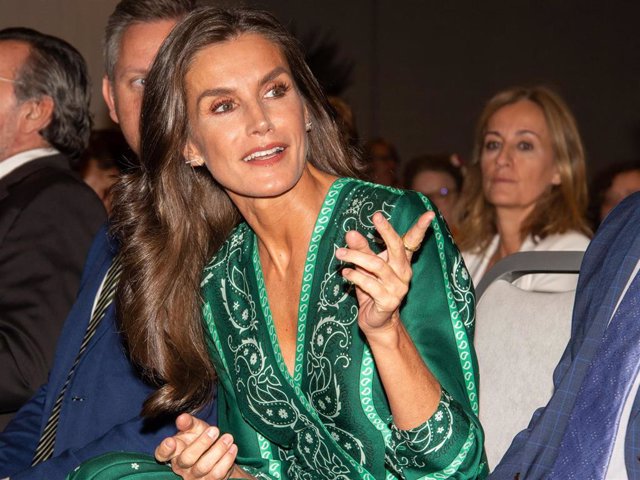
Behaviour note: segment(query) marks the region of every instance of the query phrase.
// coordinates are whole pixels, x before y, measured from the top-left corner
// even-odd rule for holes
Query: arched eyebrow
[[[234,89],[223,87],[218,88],[207,89],[202,92],[198,97],[196,105],[199,105],[202,100],[207,97],[229,95],[233,93]],[[284,73],[290,76],[290,72],[283,66],[278,66],[266,74],[260,79],[259,83],[260,87],[261,87],[273,80],[279,76]]]
[[[520,135],[529,134],[537,137],[540,138],[539,134],[531,130],[525,129],[515,131],[516,135]],[[499,131],[490,130],[484,132],[484,135],[494,135],[500,137],[502,137],[502,133],[501,135]]]
[[[518,135],[520,135],[529,134],[534,136],[540,138],[540,135],[534,131],[526,129],[522,129],[524,130],[519,130],[515,133]]]

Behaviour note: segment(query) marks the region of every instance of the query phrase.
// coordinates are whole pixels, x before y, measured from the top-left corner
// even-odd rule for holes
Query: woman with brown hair
[[[575,121],[569,109],[559,96],[547,88],[538,86],[530,88],[516,87],[497,93],[486,105],[480,117],[475,135],[473,159],[465,180],[462,221],[456,238],[474,282],[478,283],[486,271],[499,260],[515,252],[535,250],[585,250],[589,242],[590,231],[585,218],[587,198],[584,151]],[[523,277],[515,283],[523,289],[542,291],[566,291],[575,288],[577,276],[542,274]]]
[[[182,432],[161,443],[175,454],[156,454],[184,478],[252,478],[329,479],[418,478],[430,473],[471,479],[485,474],[482,431],[477,420],[476,365],[472,344],[473,297],[461,257],[423,195],[359,181],[355,158],[340,135],[326,101],[291,35],[269,14],[247,9],[228,10],[204,9],[190,15],[174,29],[162,47],[147,80],[142,113],[141,170],[128,176],[117,196],[115,212],[116,230],[122,241],[123,274],[117,303],[131,356],[161,388],[145,403],[145,415],[192,411],[205,403],[217,378],[219,425],[194,434],[183,414],[177,423]],[[106,464],[113,476],[166,468],[140,456],[116,454],[80,468],[73,478],[85,478]]]

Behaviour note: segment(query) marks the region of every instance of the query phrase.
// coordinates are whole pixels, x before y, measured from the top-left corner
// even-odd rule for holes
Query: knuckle
[[[177,464],[180,468],[186,469],[192,467],[197,459],[192,453],[186,450],[176,458]]]
[[[211,471],[211,475],[213,479],[222,479],[226,478],[227,474],[227,469],[223,466],[219,464],[218,464],[213,467]]]
[[[373,266],[376,270],[381,270],[385,265],[386,263],[382,258],[375,256],[372,262]]]
[[[381,303],[382,311],[387,312],[391,311],[395,309],[396,302],[395,301],[392,297],[386,297]]]
[[[207,466],[203,465],[199,462],[198,461],[191,469],[192,474],[197,477],[203,477],[209,472],[209,468]]]

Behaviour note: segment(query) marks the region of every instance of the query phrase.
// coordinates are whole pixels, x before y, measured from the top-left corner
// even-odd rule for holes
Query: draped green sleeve
[[[406,478],[432,478],[424,471],[438,471],[454,478],[475,478],[486,474],[483,450],[483,434],[478,420],[477,363],[473,348],[474,298],[471,282],[467,271],[442,217],[438,214],[433,222],[420,250],[413,257],[412,267],[414,275],[400,316],[423,359],[442,386],[442,393],[438,409],[426,423],[409,431],[400,430],[391,423],[386,452],[392,468]],[[435,209],[427,198],[414,192],[407,192],[398,201],[390,218],[392,225],[401,234],[407,231],[424,211]]]

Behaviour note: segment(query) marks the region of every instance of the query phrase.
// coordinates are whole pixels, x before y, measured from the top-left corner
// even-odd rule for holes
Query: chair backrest
[[[547,403],[553,391],[552,375],[570,337],[571,319],[575,291],[556,293],[525,291],[511,284],[523,275],[534,273],[561,273],[574,274],[578,272],[583,252],[522,252],[499,261],[485,276],[478,286],[475,338],[474,343],[478,357],[480,381],[479,389],[480,403],[480,419],[485,431],[485,444],[490,468],[495,467],[517,433],[526,428],[535,409]]]

